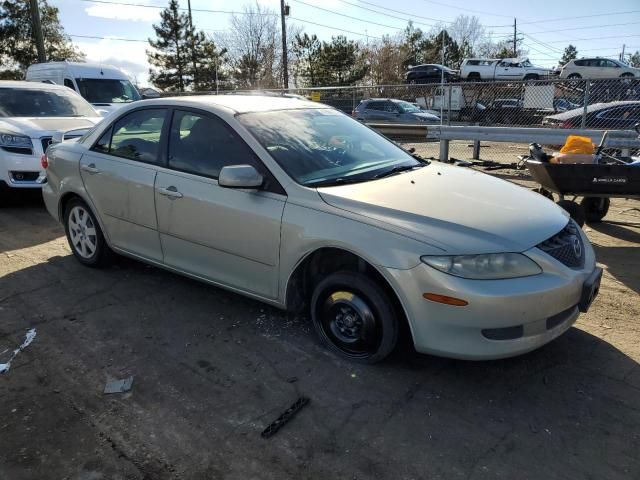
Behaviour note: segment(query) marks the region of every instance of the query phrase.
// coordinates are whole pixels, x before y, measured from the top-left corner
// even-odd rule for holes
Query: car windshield
[[[418,113],[421,111],[420,108],[408,102],[404,101],[399,101],[397,102],[393,102],[401,109],[402,113]]]
[[[26,88],[0,88],[0,117],[80,117],[84,116],[93,117],[100,116],[86,101],[73,92],[67,89],[45,90]]]
[[[335,185],[373,180],[382,175],[422,166],[427,163],[418,160],[374,131],[345,115],[332,109],[302,109],[294,110],[240,114],[238,119],[270,153],[283,169],[300,184],[311,187]]]
[[[133,85],[127,80],[101,79],[75,78],[81,95],[91,103],[97,104],[102,103],[129,103],[140,99],[140,95]]]

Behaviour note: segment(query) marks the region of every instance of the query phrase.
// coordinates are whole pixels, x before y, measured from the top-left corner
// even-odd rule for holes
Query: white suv
[[[0,193],[27,188],[41,188],[46,179],[45,171],[41,165],[41,159],[55,132],[92,127],[102,119],[91,105],[75,92],[64,86],[27,82],[14,82],[2,81],[0,85]]]
[[[561,78],[575,79],[585,78],[592,79],[599,79],[616,78],[620,77],[627,78],[640,77],[640,69],[631,67],[624,63],[617,60],[601,58],[583,58],[569,61],[562,69],[560,75]]]

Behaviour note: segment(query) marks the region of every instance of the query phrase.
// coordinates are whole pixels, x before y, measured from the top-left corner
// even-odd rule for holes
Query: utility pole
[[[282,48],[283,88],[288,89],[289,82],[288,73],[288,62],[286,30],[286,22],[285,18],[289,13],[289,6],[285,4],[285,0],[280,0],[281,11],[282,43]]]
[[[517,21],[515,17],[514,18],[514,23],[513,42],[513,52],[514,58],[517,58]]]
[[[195,38],[194,34],[192,17],[191,2],[192,1],[188,0],[188,15],[189,25],[191,36],[191,53],[193,73],[193,86],[195,90],[198,90],[197,77],[198,77],[197,72],[197,68],[195,56]]]
[[[46,56],[43,37],[38,1],[39,0],[30,0],[30,6],[32,21],[32,30],[34,38],[36,44],[38,60],[39,63],[46,63]]]
[[[441,83],[440,102],[441,102],[440,109],[440,124],[442,127],[443,123],[444,104],[445,98],[444,76],[445,52],[445,30],[443,27],[442,34],[442,53],[441,57],[442,57],[441,79]]]
[[[623,44],[622,48],[622,52],[620,57],[619,60],[623,62],[625,61],[625,56],[626,44]]]

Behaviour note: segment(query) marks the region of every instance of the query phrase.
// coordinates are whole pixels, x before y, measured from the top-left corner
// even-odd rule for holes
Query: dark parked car
[[[369,99],[361,101],[360,103],[352,113],[353,117],[360,121],[367,122],[396,123],[439,123],[441,119],[437,116],[426,112],[414,104],[402,100],[392,99],[379,99]]]
[[[522,116],[523,110],[523,100],[507,98],[509,99],[497,99],[493,101],[481,112],[483,121],[488,124],[500,123],[501,124],[518,124],[518,118]]]
[[[640,122],[640,101],[617,101],[615,102],[592,104],[587,107],[586,128],[611,129],[633,129],[634,125]],[[582,117],[585,110],[581,107],[554,115],[545,117],[542,124],[560,128],[580,128],[582,125]]]
[[[436,83],[442,81],[442,73],[444,70],[444,80],[447,82],[457,79],[457,72],[453,70],[438,64],[422,64],[424,65],[411,66],[406,73],[406,83],[412,84],[431,83]]]

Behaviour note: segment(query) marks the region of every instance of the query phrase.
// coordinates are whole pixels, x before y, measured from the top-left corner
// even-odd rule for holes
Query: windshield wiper
[[[304,185],[308,187],[313,188],[329,186],[333,186],[351,184],[364,182],[370,179],[351,179],[347,177],[339,177],[337,178],[329,179],[306,183]]]
[[[384,172],[377,174],[373,178],[377,179],[389,176],[406,171],[412,170],[416,168],[420,168],[426,165],[424,164],[417,165],[403,165],[394,167]]]

